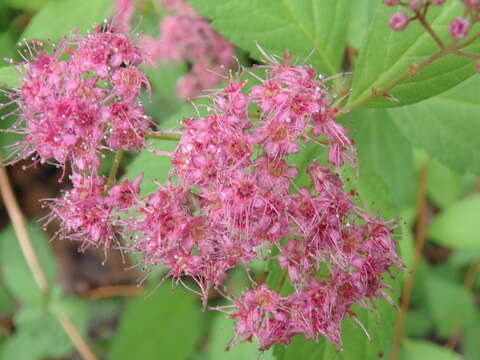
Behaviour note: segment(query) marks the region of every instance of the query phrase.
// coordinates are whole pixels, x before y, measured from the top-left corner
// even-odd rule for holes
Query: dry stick
[[[16,200],[13,190],[9,181],[7,172],[0,158],[0,189],[3,200],[10,218],[19,243],[20,247],[28,265],[38,286],[42,292],[48,292],[48,282],[31,243],[25,224],[22,213]]]
[[[58,315],[58,320],[71,340],[75,347],[81,355],[85,360],[97,360],[96,356],[78,331],[74,324],[68,316],[63,314]]]
[[[49,288],[47,279],[32,245],[25,223],[22,213],[20,209],[9,180],[8,175],[0,158],[0,191],[9,216],[11,221],[22,252],[37,284],[42,293],[46,293]],[[64,315],[59,315],[58,320],[76,348],[85,360],[97,360],[96,356],[82,337],[68,316]]]
[[[112,286],[104,286],[89,290],[86,295],[87,299],[93,300],[114,297],[123,296],[121,297],[135,296],[139,295],[145,291],[143,287],[135,285],[116,285]]]
[[[424,163],[420,171],[419,188],[417,207],[416,244],[414,258],[411,271],[407,276],[404,286],[402,296],[399,316],[396,325],[393,345],[390,360],[397,360],[398,358],[400,346],[403,339],[405,321],[410,299],[415,275],[422,256],[426,231],[426,212],[427,208],[426,197],[426,189],[428,170],[428,163]]]
[[[467,291],[471,291],[473,287],[477,273],[480,271],[480,259],[476,259],[478,260],[473,261],[470,266],[465,276],[463,286]],[[460,338],[461,325],[462,325],[460,320],[457,320],[454,326],[453,330],[447,343],[446,347],[452,350],[455,348]]]

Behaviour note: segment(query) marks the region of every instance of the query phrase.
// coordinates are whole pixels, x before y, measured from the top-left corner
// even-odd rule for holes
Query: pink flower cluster
[[[49,220],[60,219],[59,235],[81,241],[83,250],[90,245],[107,247],[116,239],[118,231],[116,220],[120,214],[132,205],[133,195],[138,194],[140,178],[114,186],[104,177],[97,174],[101,161],[103,151],[139,150],[145,146],[145,136],[152,123],[139,102],[140,89],[149,86],[146,77],[137,67],[143,62],[143,54],[126,35],[114,32],[108,27],[96,26],[94,32],[85,36],[76,34],[62,40],[58,46],[46,44],[37,41],[26,45],[32,59],[19,64],[23,76],[23,84],[18,88],[5,91],[11,101],[5,105],[17,104],[20,111],[19,119],[11,130],[26,135],[16,145],[18,158],[29,158],[42,163],[50,161],[59,166],[71,169],[73,173],[70,177],[74,188],[65,192],[61,198],[49,200],[49,205],[52,210]]]
[[[209,89],[218,84],[222,77],[233,65],[234,48],[228,41],[211,28],[207,20],[200,16],[185,2],[178,0],[162,0],[166,9],[173,12],[160,21],[160,38],[154,38],[146,35],[142,37],[142,46],[154,61],[178,61],[185,60],[191,64],[191,69],[189,73],[178,80],[177,87],[178,96],[185,99],[198,95],[202,90]]]
[[[245,91],[246,81],[230,80],[227,87],[212,95],[213,111],[208,117],[184,120],[185,129],[176,149],[171,155],[173,166],[170,183],[146,198],[138,208],[143,215],[130,218],[128,228],[135,234],[131,250],[140,252],[146,265],[168,269],[168,275],[181,281],[184,276],[192,277],[196,282],[205,305],[210,288],[222,289],[228,270],[240,265],[247,269],[252,259],[265,259],[265,251],[274,247],[280,252],[272,258],[286,272],[293,290],[285,297],[263,284],[237,298],[229,297],[233,304],[229,313],[237,321],[235,338],[247,342],[256,336],[263,351],[276,343],[288,344],[294,335],[303,333],[309,340],[323,336],[335,344],[340,344],[340,324],[343,318],[356,315],[349,309],[355,303],[367,307],[370,299],[381,297],[388,298],[382,278],[392,266],[402,267],[390,235],[392,228],[388,223],[372,218],[354,204],[351,192],[345,192],[341,178],[336,171],[352,153],[352,144],[343,127],[336,122],[334,100],[331,90],[313,68],[293,65],[265,65],[267,79]],[[310,187],[298,188],[294,185],[300,170],[288,161],[289,156],[304,150],[302,143],[312,141],[320,143],[328,143],[328,163],[323,165],[313,160],[308,167]]]
[[[34,41],[34,49],[30,49],[32,58],[19,65],[24,73],[23,84],[7,94],[19,107],[21,115],[13,130],[25,134],[23,140],[16,144],[22,158],[33,156],[42,163],[52,159],[63,167],[69,161],[75,170],[92,172],[99,168],[101,150],[134,149],[138,150],[144,146],[144,136],[149,127],[150,122],[138,100],[140,89],[148,84],[146,77],[137,67],[144,60],[141,53],[126,35],[112,32],[108,29],[97,26],[94,32],[86,36],[71,35],[49,51],[49,45]]]

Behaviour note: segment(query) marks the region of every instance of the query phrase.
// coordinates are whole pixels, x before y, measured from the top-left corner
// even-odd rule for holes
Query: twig
[[[82,337],[78,331],[74,324],[68,316],[64,315],[59,315],[58,320],[71,340],[75,347],[82,357],[86,360],[97,360],[96,356]]]
[[[36,283],[42,293],[47,293],[49,288],[48,282],[31,242],[25,223],[24,218],[17,201],[12,188],[6,171],[0,157],[0,191],[13,227],[18,241],[23,254]],[[82,355],[85,360],[97,360],[97,359],[90,347],[81,336],[75,326],[67,315],[61,314],[57,318],[74,345],[77,351]]]
[[[353,102],[345,107],[345,110],[349,111],[363,106],[380,96],[388,97],[388,92],[396,86],[411,77],[415,76],[423,69],[447,54],[453,54],[478,60],[480,59],[476,55],[459,51],[468,46],[476,40],[480,38],[480,32],[470,38],[462,43],[458,43],[454,40],[446,47],[426,21],[424,15],[417,14],[417,17],[423,26],[429,33],[437,43],[441,49],[423,61],[419,64],[414,64],[410,65],[409,69],[380,89],[371,89],[372,93],[368,96],[362,99]]]
[[[417,209],[416,243],[414,258],[412,268],[405,281],[401,301],[400,311],[398,319],[396,323],[393,346],[392,347],[391,360],[397,360],[398,358],[400,346],[403,339],[406,315],[408,310],[414,278],[419,264],[422,257],[422,254],[426,232],[426,212],[427,208],[426,197],[426,189],[428,170],[428,163],[424,163],[420,171],[419,187]]]
[[[453,53],[456,54],[456,55],[472,59],[477,60],[477,61],[480,60],[480,55],[473,54],[464,52],[459,50],[458,50]]]
[[[122,296],[122,297],[135,296],[140,295],[144,291],[144,287],[133,285],[118,285],[116,286],[104,286],[89,290],[86,294],[86,297],[89,299],[94,300],[106,298]]]
[[[427,31],[436,43],[438,44],[441,49],[444,49],[445,47],[444,43],[442,41],[428,23],[425,17],[422,13],[418,12],[416,16],[421,24]]]
[[[42,292],[47,292],[49,287],[47,279],[34,250],[30,240],[23,216],[16,199],[8,177],[8,175],[1,159],[0,160],[0,189],[3,200],[10,218],[19,243],[20,247],[36,283]]]
[[[387,96],[389,91],[397,85],[409,78],[415,76],[420,71],[443,56],[452,52],[452,50],[448,49],[443,49],[435,53],[426,59],[418,65],[414,64],[410,66],[410,67],[405,73],[401,74],[398,78],[394,79],[389,83],[380,89],[372,90],[372,94],[361,100],[356,101],[349,105],[343,110],[350,111],[363,106],[380,96]],[[412,68],[414,73],[412,75]]]

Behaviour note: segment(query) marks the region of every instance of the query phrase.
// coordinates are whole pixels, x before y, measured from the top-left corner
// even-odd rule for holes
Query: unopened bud
[[[405,29],[409,22],[409,17],[403,12],[396,12],[390,17],[389,24],[392,29],[396,31],[401,31]]]
[[[398,5],[400,1],[398,0],[384,0],[384,4],[388,6],[394,6]]]
[[[424,1],[422,0],[409,0],[407,5],[412,11],[416,12],[421,10],[425,5]]]
[[[462,38],[466,36],[468,34],[470,27],[469,21],[463,18],[457,18],[451,22],[449,27],[451,36],[455,38]]]

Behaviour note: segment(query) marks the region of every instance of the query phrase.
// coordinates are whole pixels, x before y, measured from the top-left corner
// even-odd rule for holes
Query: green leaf
[[[480,259],[480,245],[479,247],[470,249],[457,249],[454,251],[452,256],[450,257],[448,261],[451,265],[456,266],[464,266],[469,264],[473,261]]]
[[[0,268],[5,284],[14,297],[24,304],[40,304],[43,300],[43,295],[40,291],[28,266],[18,243],[13,227],[11,225],[0,233]],[[34,250],[49,282],[53,283],[56,276],[56,264],[44,233],[39,228],[40,224],[31,224],[29,227],[29,232]]]
[[[463,175],[453,171],[435,159],[430,159],[428,165],[428,175],[427,194],[433,203],[441,208],[451,205],[470,190],[473,190],[475,179],[474,175],[467,174]]]
[[[478,215],[480,212],[480,194],[477,194],[458,202],[447,208],[434,218],[428,230],[428,236],[437,242],[445,246],[456,249],[476,249],[480,248],[480,240],[478,236]]]
[[[176,96],[176,88],[177,80],[187,72],[186,62],[173,65],[161,65],[154,68],[146,67],[143,70],[148,77],[152,89],[152,93],[147,95],[144,104],[147,113],[152,115],[157,122],[159,122],[173,115],[180,110],[184,102]]]
[[[360,321],[364,325],[372,340],[370,341],[359,326],[350,318],[344,321],[342,328],[342,340],[344,347],[344,351],[339,355],[339,360],[368,360],[377,358],[381,358],[389,352],[393,338],[395,321],[397,313],[397,309],[383,299],[373,301],[376,311],[361,309],[354,309]],[[397,294],[398,292],[398,285],[388,279],[384,279],[393,286]],[[334,347],[330,346],[331,350]]]
[[[360,54],[353,79],[352,90],[347,107],[355,108],[367,102],[369,107],[391,107],[414,103],[441,93],[460,83],[475,73],[475,67],[474,60],[454,55],[445,56],[434,62],[419,72],[416,76],[408,78],[389,92],[399,102],[393,102],[381,96],[372,99],[372,90],[384,89],[409,70],[409,66],[413,64],[419,64],[440,48],[425,30],[416,22],[409,25],[404,32],[395,32],[388,25],[389,18],[396,9],[382,5],[378,6],[376,14],[369,30],[367,38],[360,50]],[[445,42],[449,41],[448,25],[451,20],[463,14],[463,4],[458,1],[451,1],[440,7],[430,8],[428,20],[432,27]],[[478,53],[480,49],[480,43],[475,43],[465,49],[471,53]]]
[[[27,360],[36,359],[42,359],[46,357],[59,357],[67,355],[74,350],[72,342],[58,320],[58,315],[67,315],[79,331],[82,336],[85,336],[87,325],[87,320],[86,303],[79,299],[69,298],[65,298],[60,295],[61,290],[57,287],[54,292],[52,302],[46,307],[42,305],[34,305],[21,308],[14,318],[16,331],[14,336],[7,343],[3,355],[3,359],[23,359]],[[30,349],[28,353],[25,348]]]
[[[361,172],[365,171],[374,173],[381,177],[388,188],[391,197],[398,208],[402,208],[414,204],[416,200],[416,186],[413,162],[412,148],[409,142],[398,129],[387,111],[380,109],[373,109],[369,110],[362,110],[356,111],[349,115],[349,118],[353,119],[350,133],[354,140],[358,150]]]
[[[477,135],[480,131],[480,123],[477,119],[480,115],[480,103],[478,99],[478,90],[480,86],[480,76],[475,76],[448,92],[414,105],[388,110],[394,119],[397,126],[413,144],[423,149],[429,154],[454,170],[461,173],[469,171],[480,175],[480,139]]]
[[[424,341],[410,340],[405,340],[402,347],[403,352],[405,360],[460,360],[462,359],[459,355],[439,345],[438,345]]]
[[[8,315],[12,313],[14,308],[14,305],[13,300],[10,294],[5,286],[1,281],[1,277],[0,279],[0,318],[4,315]],[[0,330],[0,335],[2,334],[2,330]]]
[[[455,329],[459,326],[463,327],[471,323],[475,313],[475,307],[473,297],[468,291],[459,284],[434,276],[430,276],[427,281],[426,286],[426,293],[431,315],[435,324],[436,333],[443,338],[448,338]]]
[[[368,29],[376,12],[377,6],[383,6],[385,5],[376,0],[357,0],[351,2],[352,10],[352,14],[354,14],[349,22],[348,41],[354,48],[358,49],[363,43],[368,33]]]
[[[143,172],[144,176],[141,186],[141,192],[144,194],[149,194],[154,192],[158,187],[154,182],[165,183],[169,172],[171,168],[171,162],[170,157],[156,154],[148,150],[145,149],[127,166],[126,177],[133,179]],[[164,151],[171,152],[176,148],[177,142],[166,140],[151,140],[151,146],[148,147],[160,151]],[[160,125],[160,130],[172,129],[179,126],[175,124],[181,120],[174,117],[171,117],[170,119]]]
[[[47,0],[5,0],[6,3],[11,6],[15,8],[23,10],[34,11],[39,9],[45,4],[49,1]]]
[[[262,56],[256,46],[255,41],[269,54],[282,55],[287,51],[303,60],[313,53],[309,60],[318,70],[329,75],[339,73],[344,48],[351,5],[351,0],[335,0],[309,1],[287,0],[268,1],[260,0],[188,0],[200,14],[212,20],[212,25],[219,33],[227,38],[236,45],[248,51],[254,58],[262,60]]]
[[[305,339],[303,335],[298,335],[292,338],[292,342],[287,346],[281,345],[275,345],[274,349],[274,353],[276,360],[296,360],[298,359],[307,360],[328,359],[323,356],[325,349],[325,340],[321,339],[318,344],[312,340],[309,341]]]
[[[272,349],[262,353],[258,351],[258,345],[254,342],[248,342],[238,343],[234,345],[227,352],[226,349],[234,335],[234,321],[222,314],[216,314],[213,325],[210,331],[210,340],[206,351],[208,360],[234,360],[255,359],[260,356],[262,360],[274,360]]]
[[[4,60],[8,58],[12,59],[16,59],[18,55],[16,51],[16,37],[13,32],[14,31],[6,31],[0,33],[0,47],[2,50],[2,58],[0,58],[0,63],[3,63]],[[0,11],[2,11],[1,9],[0,7]]]
[[[431,318],[427,312],[420,309],[416,309],[414,310],[408,310],[406,317],[405,326],[405,332],[410,336],[420,337],[428,334],[433,328],[433,322]]]
[[[21,85],[22,75],[16,70],[15,66],[7,66],[5,67],[1,67],[0,70],[0,85],[3,85],[9,87],[17,87]]]
[[[161,359],[186,359],[194,350],[201,332],[200,313],[200,306],[193,294],[182,288],[172,290],[170,282],[166,281],[161,287],[129,301],[120,322],[120,326],[117,335],[114,339],[108,358],[117,360],[130,359],[154,360]]]
[[[49,39],[53,41],[57,41],[64,36],[71,33],[75,27],[81,34],[92,29],[92,25],[102,23],[104,19],[109,16],[112,6],[112,0],[50,0],[33,18],[23,33],[22,37],[28,40],[33,39]]]
[[[477,360],[480,353],[480,342],[477,340],[480,339],[480,312],[477,311],[476,317],[476,321],[472,322],[472,324],[465,329],[464,338],[462,342],[462,347],[464,351],[465,356],[465,360]]]

